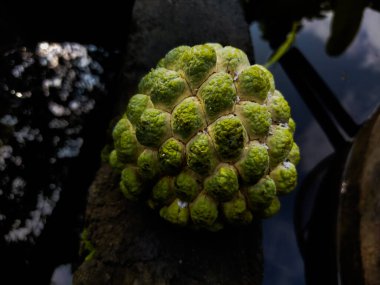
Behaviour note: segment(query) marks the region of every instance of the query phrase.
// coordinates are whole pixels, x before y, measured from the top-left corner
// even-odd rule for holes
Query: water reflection
[[[323,48],[321,48],[328,36],[331,19],[331,14],[328,14],[323,21],[304,21],[303,25],[305,29],[300,32],[297,44],[324,80],[330,87],[356,122],[360,123],[367,119],[376,106],[378,102],[380,87],[378,80],[380,69],[380,42],[377,38],[373,37],[375,31],[380,24],[380,18],[379,13],[366,8],[361,28],[356,38],[352,44],[343,55],[337,58],[330,58],[325,55]],[[311,46],[310,42],[317,43]],[[366,98],[363,100],[358,100],[358,98]]]
[[[369,9],[365,10],[363,25],[363,31],[355,41],[352,46],[348,52],[348,55],[359,56],[363,56],[364,58],[361,66],[364,68],[370,68],[376,71],[380,71],[380,29],[377,27],[380,27],[380,19],[377,12]],[[363,54],[362,52],[364,48],[367,51]]]
[[[91,54],[98,53],[97,48],[93,46],[87,47],[73,43],[43,43],[38,44],[35,49],[22,48],[9,51],[0,57],[0,138],[0,245],[4,243],[35,242],[43,230],[47,219],[52,213],[60,197],[70,160],[78,156],[84,141],[83,128],[87,118],[95,108],[95,103],[105,96],[104,83],[101,78],[103,71],[101,64],[92,58]]]
[[[364,16],[360,32],[346,52],[342,57],[358,58],[360,61],[359,67],[372,69],[376,71],[380,71],[380,31],[378,28],[380,25],[380,19],[377,12],[371,9],[364,9]],[[304,20],[302,33],[312,34],[318,38],[323,42],[326,42],[329,36],[331,23],[333,14],[329,12],[324,14],[325,19],[322,21],[316,19],[309,21]],[[366,53],[362,53],[364,49]]]
[[[362,19],[368,16],[368,10],[376,11],[380,11],[380,7],[377,0],[313,0],[309,1],[295,0],[273,0],[269,1],[255,0],[248,0],[244,2],[248,19],[259,23],[262,37],[269,42],[271,47],[275,49],[285,42],[288,34],[292,32],[294,25],[298,26],[298,31],[303,29],[303,24],[305,19],[320,19],[327,16],[332,20],[327,23],[329,27],[328,33],[324,35],[326,52],[331,55],[336,56],[343,54],[356,37],[360,27],[363,26]],[[372,25],[373,29],[377,25]]]
[[[325,54],[325,44],[330,32],[332,13],[327,13],[323,19],[303,20],[302,25],[303,29],[299,31],[295,44],[310,62],[357,123],[361,123],[369,117],[380,103],[380,84],[378,79],[380,75],[379,65],[380,51],[379,39],[372,36],[374,29],[378,30],[380,23],[380,14],[370,9],[366,9],[360,30],[355,40],[345,53],[337,58],[331,58]],[[264,222],[264,251],[265,261],[264,284],[272,285],[283,284],[301,285],[306,284],[302,259],[298,247],[293,222],[293,214],[295,203],[295,194],[281,199],[282,207],[280,215]],[[299,167],[299,181],[301,185],[305,177],[318,163],[331,154],[334,150],[321,128],[304,103],[279,64],[275,64],[271,69],[275,76],[278,89],[282,91],[292,107],[292,114],[298,124],[295,139],[300,146],[302,158]],[[268,42],[261,40],[262,31],[256,23],[250,28],[255,48],[256,61],[262,64],[266,62],[273,51]],[[313,209],[313,202],[315,193],[309,193],[301,219],[307,222]],[[327,260],[318,260],[320,269]],[[283,23],[278,19],[277,24]],[[276,17],[271,17],[274,22]],[[314,267],[314,271],[319,269]],[[326,284],[330,281],[325,280]]]

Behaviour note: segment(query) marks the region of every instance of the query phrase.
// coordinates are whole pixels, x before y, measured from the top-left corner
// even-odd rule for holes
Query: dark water
[[[325,19],[309,21],[304,20],[302,30],[298,33],[295,45],[304,55],[335,94],[341,103],[357,123],[361,123],[369,117],[380,103],[380,13],[367,9],[359,32],[354,41],[343,55],[335,58],[327,56],[325,52],[325,44],[330,32],[331,13],[327,13]],[[298,187],[291,195],[281,198],[282,206],[280,214],[264,222],[264,254],[265,262],[264,285],[298,285],[305,284],[303,261],[297,243],[293,219],[294,209]],[[279,63],[269,67],[276,79],[277,88],[283,92],[292,107],[292,115],[298,123],[295,138],[301,149],[302,158],[298,168],[300,185],[307,175],[320,162],[334,151],[333,147],[313,116],[302,100],[300,95],[292,84]],[[253,39],[255,50],[256,61],[262,64],[266,62],[272,51],[267,43],[260,38],[261,32],[256,24],[252,24],[251,29],[251,35]],[[304,211],[305,219],[310,212]]]
[[[78,239],[81,228],[81,215],[84,209],[86,193],[100,159],[100,149],[104,143],[105,127],[107,120],[107,102],[110,96],[107,92],[107,85],[109,73],[105,74],[107,63],[110,57],[109,53],[100,48],[72,43],[52,43],[42,42],[35,46],[15,48],[1,55],[0,63],[0,242],[2,279],[7,280],[11,277],[15,285],[31,278],[40,284],[47,283],[54,268],[62,262],[72,262],[78,254]]]
[[[2,109],[0,121],[2,134],[0,152],[2,181],[1,179],[1,232],[6,242],[34,241],[41,233],[46,219],[51,213],[60,196],[62,179],[65,175],[65,161],[78,156],[83,144],[83,126],[86,114],[91,113],[100,96],[104,96],[104,86],[99,77],[103,71],[99,63],[93,62],[87,53],[87,49],[82,46],[73,44],[61,45],[42,43],[37,46],[35,51],[24,48],[11,51],[3,58],[1,79],[2,95]],[[39,189],[36,196],[32,189]]]

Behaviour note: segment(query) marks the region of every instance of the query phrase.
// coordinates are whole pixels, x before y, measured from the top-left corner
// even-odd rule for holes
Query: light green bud
[[[126,114],[131,123],[135,126],[137,125],[143,112],[148,108],[153,108],[153,104],[151,101],[149,96],[141,94],[136,94],[130,98],[129,102],[127,107]]]
[[[139,145],[137,141],[134,129],[132,125],[126,117],[122,117],[124,118],[120,119],[114,128],[112,133],[114,141],[114,145],[117,155],[119,161],[124,163],[129,162],[135,161],[138,153]]]
[[[184,52],[189,50],[192,49],[188,46],[180,46],[175,48],[174,48],[167,53],[163,59],[159,61],[157,67],[162,67],[167,69],[174,70],[176,71],[180,69],[181,65],[181,58]]]
[[[113,149],[109,155],[109,164],[115,169],[119,171],[121,171],[125,166],[125,164],[119,161],[117,155],[117,151]]]
[[[237,193],[239,189],[239,185],[237,173],[234,167],[228,164],[221,164],[214,174],[205,180],[204,187],[205,192],[210,195],[214,197],[219,201],[227,201],[231,199]]]
[[[158,153],[160,165],[161,165],[161,169],[166,173],[178,173],[181,169],[183,163],[184,157],[184,147],[182,143],[177,140],[173,138],[170,138],[162,144],[160,148]]]
[[[296,129],[296,124],[295,122],[291,117],[288,122],[289,129],[292,133],[293,134],[294,134]]]
[[[217,43],[206,43],[205,45],[210,47],[212,48],[217,52],[219,51],[217,50],[223,49],[223,46],[221,44]]]
[[[239,192],[232,200],[224,203],[223,204],[222,209],[223,207],[223,213],[227,221],[232,224],[250,224],[253,218],[252,214],[249,210],[246,203],[245,197]]]
[[[241,72],[244,69],[249,67],[250,65],[247,55],[241,50],[230,46],[226,46],[226,47],[217,50],[217,70],[226,72],[234,76]]]
[[[259,103],[263,103],[267,98],[268,94],[274,92],[274,82],[272,74],[265,68],[261,66],[256,64],[245,69],[238,75],[237,84],[236,84],[239,96],[243,100],[253,101]]]
[[[269,207],[273,200],[276,196],[276,187],[274,181],[268,176],[266,176],[258,181],[257,183],[253,185],[248,187],[246,191],[247,198],[251,208],[254,210],[263,209]]]
[[[270,163],[271,167],[273,167],[285,159],[288,155],[292,147],[293,143],[293,137],[288,127],[280,126],[273,126],[270,131],[270,134],[266,141],[268,147],[268,151],[270,159]]]
[[[207,134],[203,133],[199,133],[187,144],[186,149],[187,163],[190,169],[201,175],[205,175],[209,174],[212,168],[214,168],[217,162],[215,151],[210,138]]]
[[[215,71],[217,58],[215,49],[208,45],[197,45],[192,47],[184,52],[181,58],[181,70],[183,71],[184,75],[192,90],[198,89],[200,85],[204,82],[211,73]]]
[[[244,181],[250,183],[257,182],[267,171],[269,167],[269,158],[267,148],[263,145],[256,141],[252,141],[250,144],[241,159],[241,160],[236,163],[236,166],[241,176]]]
[[[212,74],[209,78],[202,86],[197,95],[201,100],[204,107],[207,118],[210,123],[220,116],[230,113],[233,109],[236,99],[236,90],[234,86],[233,81],[230,75],[223,72]]]
[[[275,182],[276,188],[278,194],[286,194],[290,192],[296,187],[297,183],[297,172],[295,166],[290,162],[285,162],[281,164],[280,164],[275,168],[271,171],[270,176],[273,180]]]
[[[141,116],[141,117],[136,129],[136,136],[138,140],[141,144],[145,146],[156,147],[160,146],[163,142],[171,136],[170,119],[170,114],[156,109],[146,109]]]
[[[183,201],[190,202],[195,199],[199,192],[200,192],[200,188],[195,176],[195,174],[190,171],[185,169],[179,175],[175,177],[174,186],[175,193],[177,197],[178,197]]]
[[[247,135],[244,127],[239,118],[234,116],[224,116],[219,119],[209,127],[209,132],[215,146],[218,155],[221,160],[226,161],[234,161],[238,160],[247,141]]]
[[[168,206],[163,207],[160,211],[160,216],[169,222],[180,226],[184,226],[188,223],[189,219],[189,210],[188,203],[182,201],[178,199],[176,199]]]
[[[190,206],[190,214],[192,220],[196,226],[204,227],[208,227],[212,226],[215,222],[218,216],[218,212],[217,205],[216,201],[207,195],[201,193],[198,196]]]
[[[173,178],[169,176],[165,176],[159,180],[154,186],[152,190],[152,194],[151,198],[148,202],[151,207],[151,208],[155,208],[159,206],[165,205],[169,203],[175,198],[174,191],[174,185]]]
[[[241,120],[246,129],[251,140],[254,139],[261,138],[267,135],[269,131],[270,127],[272,123],[271,115],[267,107],[267,106],[252,102],[246,101],[241,101],[236,107],[236,112]]]
[[[269,218],[273,216],[279,212],[281,207],[281,204],[279,199],[277,198],[279,197],[275,197],[272,201],[270,205],[261,212],[261,216],[264,218]]]
[[[272,120],[275,122],[282,123],[288,123],[291,113],[290,107],[288,103],[283,96],[278,90],[276,90],[273,95],[268,98],[268,107],[270,112],[272,116]]]
[[[127,166],[122,172],[121,175],[120,188],[125,197],[131,200],[135,200],[140,196],[144,189],[141,179],[138,173],[138,170],[134,167]]]
[[[186,82],[176,71],[169,70],[164,68],[158,68],[154,69],[141,79],[138,88],[141,94],[149,95],[155,107],[162,110],[170,112],[176,104],[184,98],[191,95],[190,91]]]
[[[172,115],[172,129],[175,136],[182,140],[186,142],[200,130],[206,127],[206,122],[203,114],[201,108],[200,104],[196,97],[191,97],[184,100],[178,105],[175,108]]]
[[[299,163],[300,159],[300,151],[298,146],[294,141],[291,149],[289,153],[287,158],[290,162],[296,166]]]
[[[142,178],[150,180],[154,179],[159,173],[160,169],[158,161],[158,156],[157,151],[156,151],[149,149],[145,149],[140,155],[137,160],[137,164],[139,171],[140,174]]]

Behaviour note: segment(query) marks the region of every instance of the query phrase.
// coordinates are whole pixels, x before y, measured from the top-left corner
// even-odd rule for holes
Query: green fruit
[[[297,182],[296,165],[300,158],[298,145],[293,141],[295,123],[291,116],[290,107],[282,94],[276,90],[272,74],[261,65],[250,65],[245,52],[233,47],[224,47],[217,43],[192,46],[180,46],[173,49],[140,81],[137,94],[130,98],[125,114],[113,129],[114,148],[109,155],[109,163],[120,174],[120,188],[126,198],[134,200],[143,199],[167,221],[180,226],[215,231],[222,229],[226,225],[242,225],[251,223],[253,219],[272,216],[280,210],[278,195],[285,194],[293,190]]]

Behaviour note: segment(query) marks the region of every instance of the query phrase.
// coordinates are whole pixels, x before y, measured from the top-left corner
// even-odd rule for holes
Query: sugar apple
[[[296,165],[300,159],[299,148],[293,140],[295,124],[291,117],[290,108],[282,94],[276,90],[272,74],[261,65],[250,65],[247,55],[239,49],[214,43],[208,43],[202,45],[177,47],[168,52],[155,68],[142,78],[138,86],[138,93],[129,100],[125,113],[113,129],[114,148],[109,157],[110,164],[121,173],[120,188],[125,197],[132,200],[143,199],[152,208],[157,210],[162,218],[174,224],[217,231],[227,224],[248,224],[255,218],[272,217],[280,208],[279,195],[288,193],[295,188],[297,181]]]

